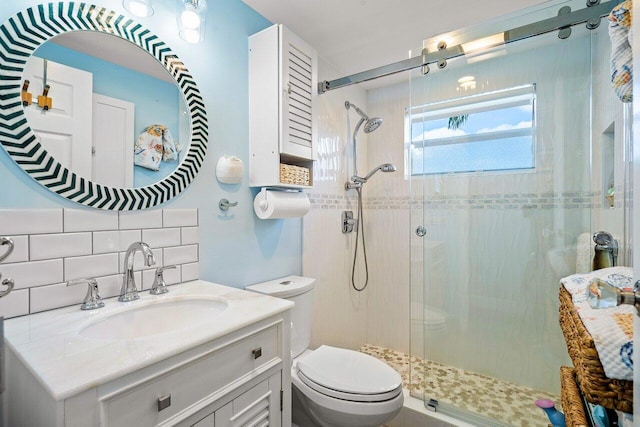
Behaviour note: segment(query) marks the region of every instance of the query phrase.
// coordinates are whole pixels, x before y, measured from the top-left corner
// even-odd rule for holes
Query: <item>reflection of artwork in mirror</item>
[[[170,199],[185,189],[195,177],[202,164],[207,144],[207,120],[201,95],[186,67],[168,47],[152,33],[136,22],[107,9],[82,3],[62,2],[37,6],[18,13],[0,26],[0,76],[4,83],[0,88],[0,143],[15,162],[36,181],[52,191],[75,202],[102,209],[129,210],[153,207]],[[21,89],[26,79],[30,80],[30,90],[35,104],[23,107]],[[147,169],[138,166],[151,146],[161,154],[145,164]],[[46,93],[47,109],[38,101]]]
[[[145,51],[127,41],[111,35],[100,33],[71,32],[56,37],[41,45],[29,59],[25,68],[24,79],[31,81],[30,90],[37,94],[42,93],[45,70],[47,83],[50,87],[48,96],[55,100],[51,109],[45,111],[34,104],[25,108],[29,123],[45,148],[62,164],[77,174],[103,185],[118,187],[139,187],[153,184],[172,173],[181,159],[182,150],[175,156],[163,156],[162,139],[152,137],[145,131],[151,124],[166,127],[165,142],[182,148],[188,141],[189,122],[182,113],[186,110],[182,96],[173,79],[159,63]],[[150,145],[161,147],[160,153],[150,149]],[[146,162],[134,161],[138,158],[153,159]],[[133,70],[129,64],[135,64],[140,71]],[[143,62],[142,57],[150,57],[152,61]],[[134,160],[134,145],[138,154]],[[151,152],[153,156],[143,156]]]

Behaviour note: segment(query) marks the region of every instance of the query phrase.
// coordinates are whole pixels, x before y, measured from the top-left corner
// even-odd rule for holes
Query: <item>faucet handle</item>
[[[84,279],[79,279],[68,281],[66,286],[72,286],[80,284],[88,284],[88,289],[81,306],[81,310],[91,310],[99,308],[104,307],[104,303],[99,293],[98,284],[95,278],[86,279],[82,278]]]
[[[163,276],[163,272],[168,269],[172,269],[176,268],[176,265],[170,265],[156,268],[155,277],[152,287],[150,291],[151,294],[156,295],[163,294],[169,292],[169,290]]]

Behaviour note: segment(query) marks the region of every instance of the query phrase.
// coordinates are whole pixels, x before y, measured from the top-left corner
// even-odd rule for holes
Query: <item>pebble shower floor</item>
[[[536,399],[550,399],[556,402],[556,407],[560,409],[560,397],[553,394],[517,385],[490,377],[414,357],[404,353],[381,347],[365,344],[359,351],[373,356],[385,362],[399,372],[403,380],[403,386],[411,391],[414,396],[424,394],[424,371],[429,373],[426,386],[430,395],[436,396],[439,402],[451,404],[462,409],[489,417],[510,425],[520,427],[545,427],[549,425],[548,417],[534,403]]]

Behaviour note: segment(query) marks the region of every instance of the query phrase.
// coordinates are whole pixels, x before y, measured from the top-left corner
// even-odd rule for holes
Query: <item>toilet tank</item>
[[[315,279],[298,276],[288,276],[282,278],[247,286],[246,289],[255,292],[292,301],[296,304],[291,310],[291,355],[292,359],[296,357],[309,347],[310,341],[311,327],[313,308],[313,291]]]

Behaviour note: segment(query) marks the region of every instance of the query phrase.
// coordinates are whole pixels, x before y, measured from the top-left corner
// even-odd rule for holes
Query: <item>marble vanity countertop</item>
[[[123,303],[114,298],[105,299],[105,307],[96,310],[82,311],[78,305],[7,320],[4,322],[5,342],[44,386],[55,400],[62,400],[198,346],[285,311],[293,306],[292,302],[200,280],[170,286],[170,293],[155,296],[141,291],[139,300]],[[225,302],[228,308],[209,323],[196,325],[192,328],[156,333],[147,336],[131,338],[103,339],[88,338],[80,335],[81,331],[105,318],[143,305],[188,299],[208,299]]]

